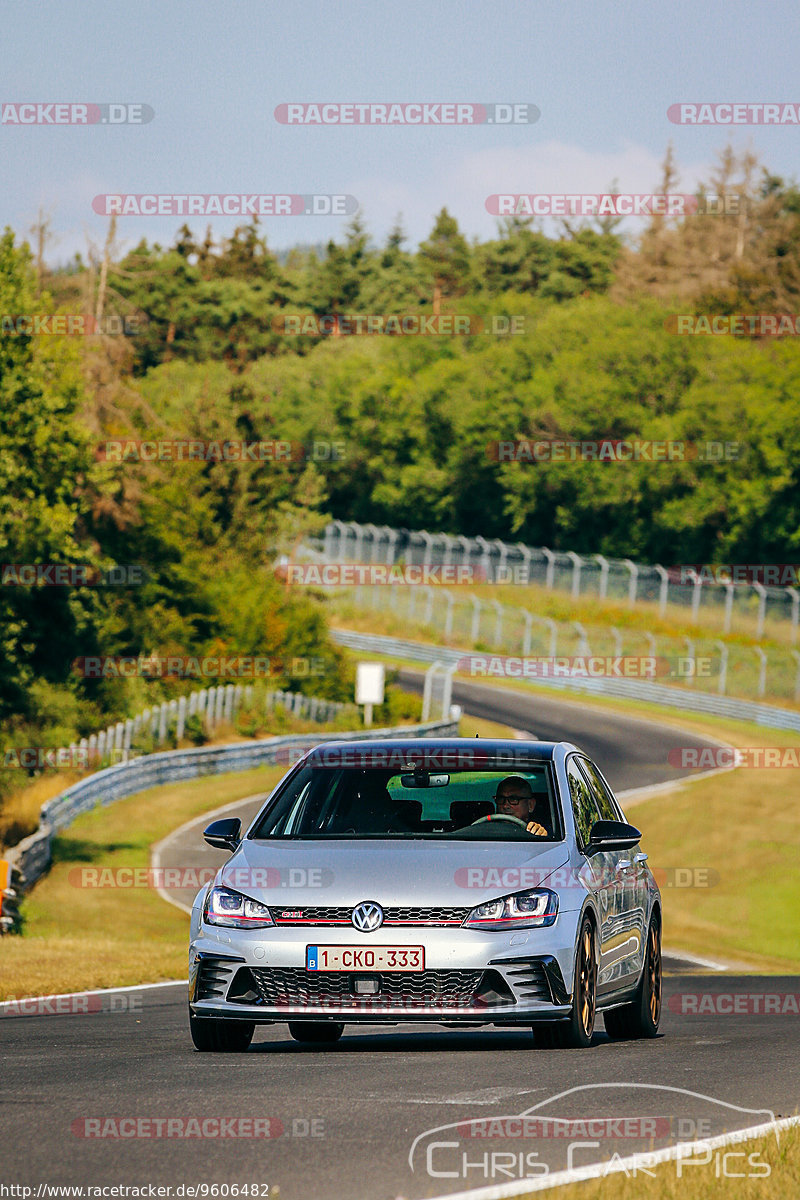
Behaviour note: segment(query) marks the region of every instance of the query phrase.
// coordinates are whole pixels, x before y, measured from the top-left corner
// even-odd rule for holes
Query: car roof
[[[520,761],[552,761],[578,748],[567,742],[479,738],[411,738],[400,738],[328,741],[309,750],[303,760],[306,764],[398,768],[407,762],[441,769],[468,769],[477,765],[487,765],[497,760],[498,769],[518,765]]]

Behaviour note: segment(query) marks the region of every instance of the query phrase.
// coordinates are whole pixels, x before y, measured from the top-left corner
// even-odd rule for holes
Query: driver
[[[499,783],[494,797],[498,814],[513,816],[525,822],[527,830],[536,836],[548,836],[548,831],[543,825],[531,818],[536,805],[536,799],[529,781],[518,775],[513,775],[505,778]]]

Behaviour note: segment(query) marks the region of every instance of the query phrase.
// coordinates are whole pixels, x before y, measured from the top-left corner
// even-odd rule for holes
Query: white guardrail
[[[99,805],[105,805],[150,788],[208,775],[241,771],[264,765],[282,762],[288,765],[307,749],[326,741],[357,740],[374,740],[386,737],[437,737],[458,736],[458,719],[452,718],[422,724],[341,732],[322,731],[318,734],[289,735],[225,746],[202,747],[150,754],[100,770],[75,784],[42,806],[40,825],[36,832],[5,853],[10,875],[14,871],[15,891],[27,892],[49,867],[51,859],[51,840],[54,834],[70,825],[77,817]]]
[[[766,727],[800,732],[800,712],[769,705],[638,680],[615,679],[608,677],[569,677],[565,676],[539,681],[530,678],[524,681],[534,686],[581,691],[592,694],[644,701],[677,709],[747,721]],[[489,652],[443,647],[402,639],[343,630],[330,630],[331,639],[338,644],[359,651],[430,664],[438,661],[451,674],[459,660],[475,657],[490,658]],[[480,677],[473,682],[486,682]]]

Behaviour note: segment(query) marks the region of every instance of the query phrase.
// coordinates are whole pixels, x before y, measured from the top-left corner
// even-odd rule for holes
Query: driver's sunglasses
[[[495,794],[494,799],[498,803],[508,802],[514,804],[520,804],[525,802],[531,797],[518,795],[499,795]]]

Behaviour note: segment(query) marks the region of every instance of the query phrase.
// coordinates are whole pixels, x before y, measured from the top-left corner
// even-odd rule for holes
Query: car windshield
[[[414,774],[388,770],[328,768],[308,765],[289,777],[247,834],[248,838],[433,838],[495,840],[555,841],[563,838],[559,808],[556,802],[548,764],[542,763],[514,773],[493,769]],[[507,780],[503,790],[525,799],[505,810],[514,819],[501,819],[497,798],[498,786]],[[545,831],[537,836],[525,827],[532,820]]]

